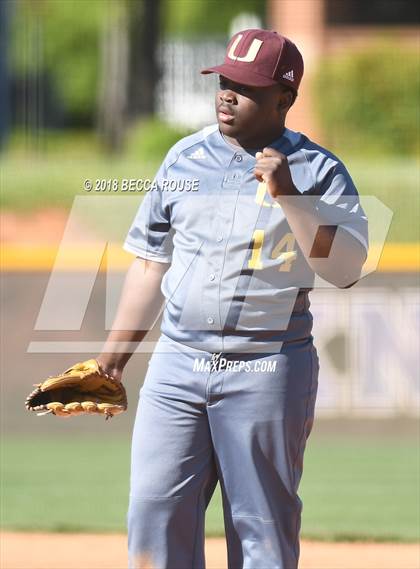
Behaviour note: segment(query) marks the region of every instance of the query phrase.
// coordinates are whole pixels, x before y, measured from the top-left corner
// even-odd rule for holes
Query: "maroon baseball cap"
[[[297,91],[303,75],[304,65],[302,56],[295,44],[287,38],[274,31],[259,29],[247,29],[234,35],[228,45],[225,59],[223,64],[208,68],[201,71],[202,74],[217,73],[233,81],[246,85],[260,87],[270,86],[280,83],[288,86]]]

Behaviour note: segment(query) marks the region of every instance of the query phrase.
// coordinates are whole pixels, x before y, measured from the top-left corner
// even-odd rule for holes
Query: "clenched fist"
[[[254,173],[256,178],[261,182],[266,182],[268,192],[273,199],[283,195],[300,195],[298,191],[294,185],[292,180],[288,163],[286,156],[273,148],[267,147],[261,152],[257,152],[255,156],[256,162]]]

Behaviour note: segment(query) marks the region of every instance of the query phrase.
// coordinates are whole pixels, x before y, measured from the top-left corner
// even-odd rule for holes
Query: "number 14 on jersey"
[[[279,271],[288,272],[291,270],[292,263],[297,257],[297,252],[295,249],[295,238],[291,232],[285,234],[273,249],[271,253],[271,258],[281,261],[279,267]],[[258,229],[253,232],[252,241],[252,250],[251,257],[248,262],[248,269],[259,270],[264,268],[262,261],[262,251],[264,244],[264,240],[265,234],[264,230]]]

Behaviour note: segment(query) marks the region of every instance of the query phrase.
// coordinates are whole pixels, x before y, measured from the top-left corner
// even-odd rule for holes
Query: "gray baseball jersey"
[[[259,183],[254,176],[255,152],[228,143],[215,124],[181,140],[169,151],[157,174],[153,185],[141,205],[124,244],[126,250],[146,259],[171,264],[161,284],[166,301],[161,330],[166,336],[187,346],[212,352],[279,352],[282,343],[306,338],[311,335],[312,319],[309,309],[308,294],[315,277],[291,232],[282,209],[266,192],[265,184]],[[359,202],[357,191],[345,167],[338,158],[300,133],[285,129],[284,134],[270,145],[287,156],[293,181],[299,193],[317,201],[317,208],[327,222],[336,224],[350,233],[368,249],[367,219]]]
[[[268,196],[265,185],[254,179],[255,153],[227,143],[215,125],[182,140],[169,151],[158,173],[153,188],[144,199],[123,247],[142,258],[171,264],[161,284],[166,300],[160,340],[152,357],[141,391],[133,434],[128,532],[130,568],[148,565],[163,569],[204,567],[204,523],[206,507],[219,479],[222,491],[229,568],[251,569],[295,569],[298,565],[301,504],[297,491],[302,472],[305,444],[312,427],[318,379],[318,358],[312,340],[308,293],[314,282],[313,274],[297,244],[279,204]],[[272,146],[287,156],[294,183],[304,198],[315,201],[320,220],[341,226],[367,247],[367,221],[359,202],[357,192],[343,164],[327,151],[311,142],[305,135],[287,130]],[[219,356],[223,356],[224,366],[218,367]]]

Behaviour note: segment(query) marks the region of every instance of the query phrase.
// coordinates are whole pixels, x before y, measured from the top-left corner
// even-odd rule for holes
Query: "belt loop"
[[[218,365],[219,361],[223,354],[224,353],[220,352],[218,353],[212,353],[211,358],[211,362],[212,366],[211,366],[213,371],[217,371],[219,366]]]
[[[217,352],[219,353],[212,353],[211,357],[211,361],[218,361],[222,355],[222,352]]]

